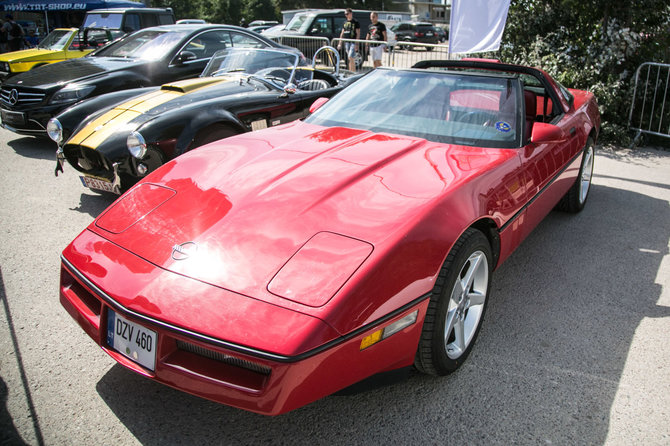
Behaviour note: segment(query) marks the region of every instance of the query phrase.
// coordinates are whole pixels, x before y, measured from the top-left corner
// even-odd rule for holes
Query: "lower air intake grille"
[[[242,368],[264,375],[270,375],[271,371],[271,368],[266,366],[214,351],[180,340],[176,340],[177,346],[180,350],[186,351],[198,355],[230,365]]]

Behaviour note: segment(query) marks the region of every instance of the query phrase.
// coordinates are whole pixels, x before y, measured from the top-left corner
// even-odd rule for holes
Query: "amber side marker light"
[[[362,339],[360,346],[360,350],[363,350],[385,339],[407,327],[415,323],[418,315],[418,310],[417,310],[383,328],[376,331]]]

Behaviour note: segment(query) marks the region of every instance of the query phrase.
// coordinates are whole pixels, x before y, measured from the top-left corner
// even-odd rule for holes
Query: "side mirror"
[[[327,102],[329,101],[329,98],[325,97],[321,97],[317,99],[316,99],[312,105],[310,107],[308,112],[313,113],[320,108]]]
[[[176,61],[178,63],[182,64],[188,61],[194,60],[197,58],[196,54],[190,51],[183,51],[177,56]]]
[[[546,123],[536,122],[533,125],[531,136],[531,142],[536,144],[549,143],[557,143],[567,141],[567,136],[565,131],[561,128],[555,125]]]

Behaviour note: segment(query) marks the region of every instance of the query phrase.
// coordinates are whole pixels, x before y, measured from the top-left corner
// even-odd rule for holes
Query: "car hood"
[[[327,304],[341,286],[371,254],[373,250],[425,210],[434,199],[482,168],[481,164],[499,162],[505,156],[493,151],[434,143],[421,139],[338,127],[327,128],[295,121],[283,126],[228,138],[190,152],[166,164],[129,191],[92,223],[89,229],[157,266],[229,290],[279,305],[288,305],[287,300],[316,308]],[[316,279],[307,289],[296,283],[297,291],[291,290],[290,275],[277,273],[293,271],[301,277],[310,274],[300,268],[315,253],[323,253],[333,264],[315,268]],[[314,296],[296,295],[316,291]],[[296,262],[287,264],[292,257]]]
[[[111,139],[120,139],[124,142],[130,131],[137,129],[144,123],[167,112],[181,110],[194,104],[209,100],[237,94],[247,94],[253,91],[253,87],[239,81],[239,77],[208,77],[192,79],[165,84],[158,90],[134,97],[117,105],[87,122],[70,137],[67,143],[80,145],[94,149],[100,149],[106,152],[120,150],[125,153],[125,143],[120,149],[117,144],[105,148],[101,145]]]
[[[2,86],[17,85],[27,87],[50,88],[74,81],[84,81],[102,74],[131,68],[136,69],[141,66],[150,63],[132,59],[97,57],[85,57],[67,60],[57,64],[45,65],[38,70],[25,72],[13,77]]]
[[[52,50],[35,48],[33,49],[28,49],[4,54],[0,55],[0,62],[22,62],[34,60],[47,60],[57,56],[62,56],[65,51],[59,50]]]

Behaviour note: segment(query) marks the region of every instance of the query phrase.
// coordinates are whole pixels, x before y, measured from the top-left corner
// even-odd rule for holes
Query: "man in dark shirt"
[[[368,26],[368,32],[365,39],[376,42],[387,42],[387,37],[386,26],[381,22],[378,21],[378,14],[375,12],[371,12],[370,17],[372,23]],[[381,66],[382,55],[386,47],[386,44],[376,43],[371,45],[370,52],[373,62],[374,68]]]
[[[344,24],[340,35],[340,39],[360,39],[360,23],[353,18],[353,12],[351,8],[347,8],[345,12],[345,16],[347,20]],[[348,68],[352,71],[356,71],[355,55],[358,50],[358,42],[345,42],[345,49],[348,59]],[[338,46],[338,51],[342,46],[341,40]]]

